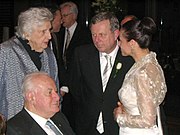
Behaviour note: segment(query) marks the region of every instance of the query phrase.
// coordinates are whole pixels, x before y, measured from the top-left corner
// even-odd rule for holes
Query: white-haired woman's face
[[[49,21],[44,22],[41,26],[34,26],[34,28],[31,34],[29,34],[27,38],[31,47],[31,49],[36,51],[37,52],[41,52],[46,48],[48,47],[48,43],[51,38],[51,28],[52,30],[51,22]]]

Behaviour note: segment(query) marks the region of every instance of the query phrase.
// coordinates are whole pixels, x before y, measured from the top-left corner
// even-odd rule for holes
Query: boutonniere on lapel
[[[122,67],[122,63],[118,62],[120,63],[117,63],[115,73],[113,77],[115,78],[116,77],[118,72]]]

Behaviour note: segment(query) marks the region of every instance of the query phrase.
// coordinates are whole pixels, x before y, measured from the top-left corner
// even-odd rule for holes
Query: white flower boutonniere
[[[114,78],[116,77],[118,72],[122,67],[122,63],[117,63],[116,68],[116,69],[115,73]]]

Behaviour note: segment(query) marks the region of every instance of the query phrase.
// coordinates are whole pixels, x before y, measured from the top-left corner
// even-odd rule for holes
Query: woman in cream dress
[[[135,61],[134,65],[131,68],[126,75],[122,86],[118,93],[120,101],[117,108],[114,109],[114,116],[120,128],[120,135],[162,135],[161,124],[159,116],[159,106],[164,100],[167,89],[165,81],[163,72],[161,67],[158,63],[155,53],[150,51],[149,47],[152,36],[156,29],[156,25],[152,19],[148,17],[146,17],[141,20],[133,20],[126,23],[122,26],[120,33],[120,45],[123,56],[131,56]]]

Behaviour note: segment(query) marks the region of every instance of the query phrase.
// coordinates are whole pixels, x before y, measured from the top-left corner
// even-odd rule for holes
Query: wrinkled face
[[[129,56],[131,53],[131,49],[130,42],[128,42],[126,38],[123,36],[124,31],[122,28],[120,31],[120,34],[119,39],[120,39],[119,43],[120,41],[119,46],[121,47],[121,51],[123,56]]]
[[[52,22],[53,32],[59,32],[61,25],[62,21],[62,17],[61,16],[60,10],[57,10],[55,13],[54,18]]]
[[[61,9],[62,21],[62,25],[67,28],[71,27],[75,22],[76,20],[76,15],[70,11],[70,7],[68,6],[66,6]]]
[[[106,20],[99,22],[95,24],[92,24],[91,29],[91,31],[93,42],[96,47],[100,52],[104,52],[108,54],[112,52],[115,48],[117,43],[117,38],[119,34],[119,30],[115,30],[113,33],[110,29],[110,24],[109,20]]]
[[[35,107],[37,112],[36,113],[45,118],[49,118],[53,116],[54,114],[60,110],[60,98],[57,92],[56,86],[54,81],[50,78],[46,76],[45,75],[38,83],[36,91],[35,89],[34,98],[35,102],[34,103],[34,107]]]
[[[46,48],[47,48],[49,40],[51,39],[51,34],[50,32],[52,27],[51,26],[51,22],[49,21],[44,22],[41,26],[34,26],[34,28],[31,34],[28,35],[27,38],[31,47],[31,49],[36,51],[37,52],[41,52]]]

